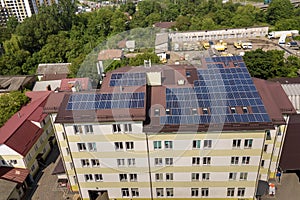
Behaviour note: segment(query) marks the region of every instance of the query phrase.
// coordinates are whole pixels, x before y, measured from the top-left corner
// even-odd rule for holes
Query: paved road
[[[299,200],[300,198],[300,185],[298,176],[294,173],[286,173],[282,175],[282,179],[280,183],[276,182],[276,186],[277,190],[276,191],[276,195],[273,197],[267,196],[261,199],[264,200]]]

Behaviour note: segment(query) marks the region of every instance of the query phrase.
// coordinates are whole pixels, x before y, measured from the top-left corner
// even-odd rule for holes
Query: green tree
[[[290,1],[291,0],[272,0],[267,10],[266,17],[267,17],[267,21],[272,25],[274,25],[278,20],[285,19],[293,17],[293,13],[294,8]]]
[[[176,24],[175,26],[178,30],[182,31],[186,31],[189,30],[190,24],[191,26],[190,18],[186,16],[178,16],[176,20]]]
[[[18,91],[14,92],[12,92],[8,94],[4,94],[0,96],[0,127],[3,126],[6,121],[10,118],[17,112],[21,109],[21,107],[28,103],[29,102],[29,98],[23,93]]]

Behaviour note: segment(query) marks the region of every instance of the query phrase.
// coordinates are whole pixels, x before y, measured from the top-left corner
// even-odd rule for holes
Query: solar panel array
[[[220,123],[263,122],[271,122],[259,94],[245,65],[240,56],[234,56],[232,57],[220,57],[206,58],[207,65],[207,69],[198,69],[198,80],[194,81],[194,87],[186,88],[166,88],[166,109],[170,109],[170,115],[160,117],[160,124],[197,124]],[[229,107],[251,107],[251,113],[249,112],[242,114],[232,113]],[[209,114],[198,114],[198,108],[199,109],[206,108],[209,110]],[[233,63],[234,67],[228,67],[229,63]],[[197,114],[193,110],[197,109]]]
[[[89,110],[108,109],[112,109],[133,108],[144,108],[145,94],[144,92],[137,92],[135,93],[117,93],[109,94],[111,93],[103,94],[72,94],[69,98],[69,100],[67,105],[66,110]]]
[[[113,87],[116,86],[138,86],[145,85],[146,83],[146,74],[144,73],[115,73],[111,75],[110,83],[109,85]]]

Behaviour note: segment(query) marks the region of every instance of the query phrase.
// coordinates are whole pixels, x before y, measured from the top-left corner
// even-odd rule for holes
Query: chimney
[[[51,91],[51,86],[49,85],[46,87],[47,91]]]

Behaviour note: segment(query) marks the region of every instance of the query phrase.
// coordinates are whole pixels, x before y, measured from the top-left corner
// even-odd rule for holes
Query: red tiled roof
[[[69,93],[67,92],[54,92],[56,93],[51,93],[47,100],[46,105],[45,103],[44,110],[42,110],[46,113],[49,113],[58,112],[59,107],[62,102],[64,98],[64,95]]]
[[[80,85],[81,90],[86,90],[90,89],[90,83],[89,85],[90,81],[89,78],[71,78],[69,79],[63,79],[61,80],[60,91],[71,91],[73,86],[74,86],[75,82],[78,82]]]
[[[6,167],[2,166],[1,168],[0,166],[0,179],[2,179],[15,182],[18,183],[24,183],[25,180],[29,174],[30,171],[28,169],[20,168]]]
[[[44,119],[46,115],[43,112],[42,106],[43,107],[48,97],[52,92],[50,91],[42,91],[38,92],[29,92],[25,94],[31,98],[31,102],[25,106],[17,113],[12,116],[0,129],[0,144],[5,144],[9,146],[16,151],[23,155],[25,155],[35,142],[38,138],[37,136],[41,134],[43,130],[33,124],[30,120],[39,122]]]
[[[48,74],[42,75],[44,76],[40,79],[43,81],[55,80],[59,80],[67,78],[68,74],[66,73],[64,74]]]
[[[280,83],[273,82],[264,80],[263,79],[253,78],[254,83],[262,99],[265,106],[266,110],[274,124],[285,124],[285,120],[284,120],[282,115],[285,114],[291,114],[296,113],[296,112],[280,84]]]

